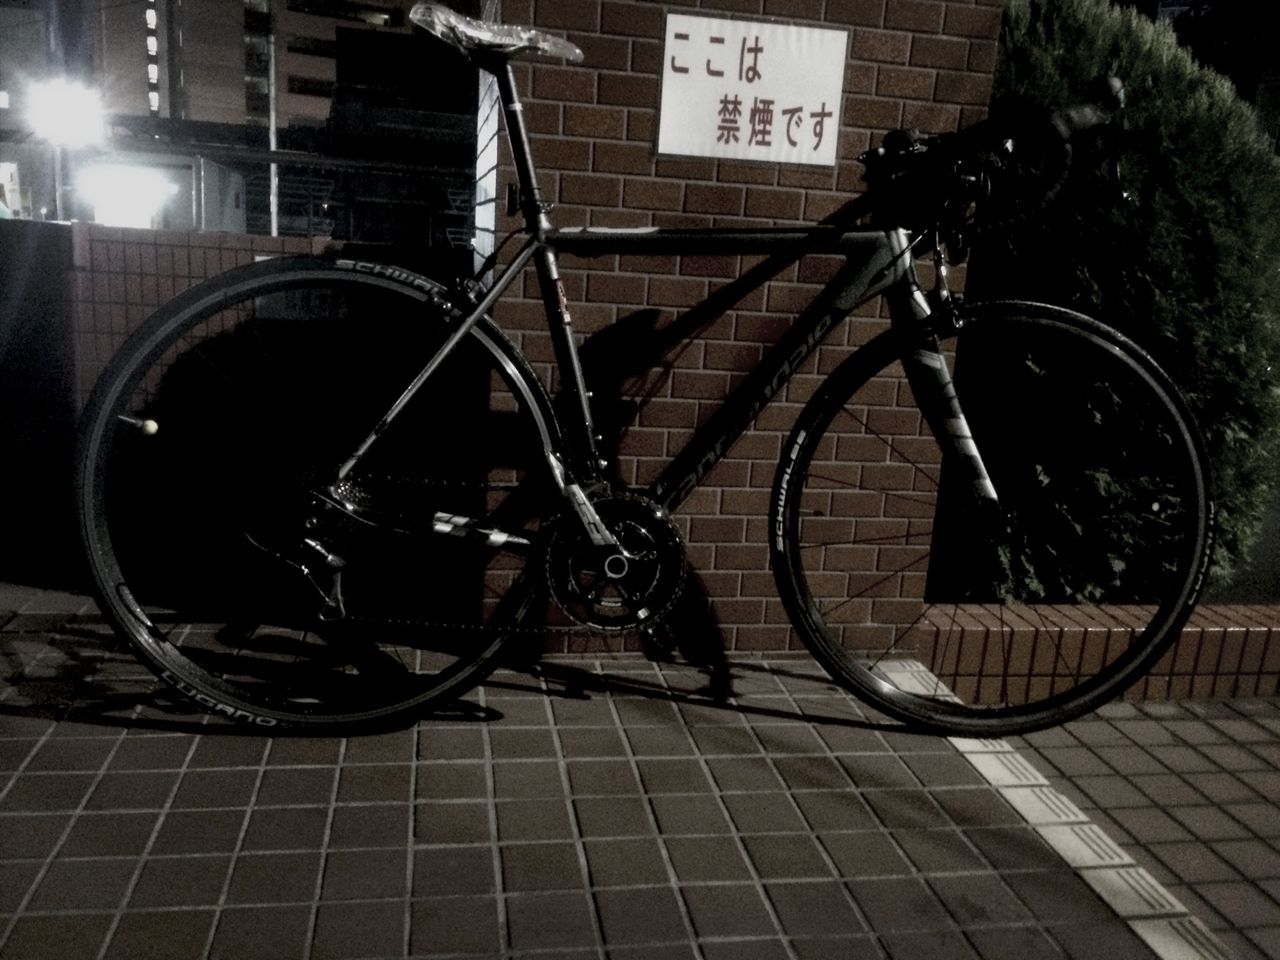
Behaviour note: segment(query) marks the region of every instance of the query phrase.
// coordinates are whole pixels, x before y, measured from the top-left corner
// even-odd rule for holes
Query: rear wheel
[[[349,476],[334,488],[336,470],[379,420],[446,336],[452,319],[428,281],[304,259],[266,262],[238,269],[191,290],[166,307],[126,343],[96,389],[82,432],[78,489],[81,527],[102,611],[159,674],[208,707],[264,725],[326,726],[392,720],[463,692],[483,676],[525,612],[531,580],[523,570],[538,554],[538,517],[546,503],[540,388],[523,377],[517,355],[491,324],[480,322],[448,358]]]
[[[772,552],[780,592],[800,636],[833,677],[886,714],[938,733],[995,737],[1060,723],[1115,697],[1144,674],[1179,631],[1195,598],[1208,561],[1211,509],[1199,436],[1173,386],[1144,353],[1107,328],[1069,311],[1032,304],[996,303],[965,308],[960,334],[944,343],[960,403],[999,499],[998,509],[976,495],[947,462],[914,402],[893,332],[884,334],[838,369],[804,408],[786,449],[775,486]]]

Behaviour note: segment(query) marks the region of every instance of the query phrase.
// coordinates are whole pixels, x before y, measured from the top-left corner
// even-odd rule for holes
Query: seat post
[[[504,111],[508,136],[519,186],[519,197],[520,207],[527,227],[540,241],[550,226],[543,205],[534,167],[522,108],[510,64],[505,57],[498,57],[495,63],[479,65],[493,74],[498,84],[500,98]]]
[[[543,242],[552,228],[538,185],[522,110],[510,65],[504,57],[487,63],[481,61],[480,66],[495,75],[505,113],[509,143],[520,189],[520,207],[527,229],[540,244],[533,258],[553,348],[560,374],[562,395],[574,415],[566,418],[562,428],[571,458],[567,473],[571,481],[588,482],[599,476],[605,465],[598,448],[590,402],[572,326],[572,321],[554,250]]]

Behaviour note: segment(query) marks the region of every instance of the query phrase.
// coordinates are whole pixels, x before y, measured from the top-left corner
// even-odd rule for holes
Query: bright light
[[[158,52],[158,38],[152,35],[146,36],[146,45],[147,53],[152,56],[156,56]]]
[[[154,8],[150,8],[145,11],[145,20],[147,28],[154,31],[157,27],[157,13]]]
[[[29,124],[38,137],[60,146],[79,147],[100,144],[105,136],[103,109],[98,93],[80,84],[61,79],[34,84],[30,89],[27,116]]]
[[[177,191],[177,186],[171,182],[159,171],[151,168],[112,164],[103,164],[91,167],[82,174],[77,184],[80,191],[93,206],[95,222],[112,226],[150,228],[154,217]]]
[[[159,79],[158,66],[157,64],[152,63],[147,66],[148,81],[152,83],[158,83]]]
[[[160,100],[158,91],[148,91],[149,110],[158,112],[160,107]]]
[[[0,90],[0,109],[10,109],[10,97],[8,92]]]

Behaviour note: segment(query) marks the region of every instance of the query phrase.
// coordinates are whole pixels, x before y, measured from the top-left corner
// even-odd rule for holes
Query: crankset
[[[679,597],[686,575],[684,547],[679,532],[666,511],[642,496],[614,493],[592,501],[593,507],[618,544],[603,546],[593,543],[576,516],[568,513],[556,521],[549,538],[546,557],[547,573],[551,592],[560,608],[574,621],[601,630],[614,631],[649,627],[657,623]]]

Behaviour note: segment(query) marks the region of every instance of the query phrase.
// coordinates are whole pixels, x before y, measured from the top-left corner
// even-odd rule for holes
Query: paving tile
[[[1132,781],[1121,775],[1112,774],[1101,776],[1087,776],[1073,777],[1070,782],[1087,796],[1091,802],[1091,806],[1106,808],[1150,806],[1153,802],[1152,798],[1140,790]]]
[[[44,741],[29,759],[25,769],[31,772],[56,772],[97,771],[101,769],[116,744],[115,739],[99,738],[85,738],[51,739]]]
[[[774,757],[774,767],[781,776],[789,789],[796,791],[829,790],[847,791],[853,788],[849,775],[841,765],[830,757],[816,755],[797,757]]]
[[[235,807],[248,807],[258,780],[258,771],[249,769],[215,770],[190,770],[183,775],[172,803],[173,809],[205,809]]]
[[[799,835],[752,835],[744,837],[742,841],[759,876],[765,880],[816,878],[826,879],[832,877],[832,871],[815,840],[809,836]]]
[[[584,948],[594,946],[598,936],[588,895],[584,892],[564,892],[560,893],[536,893],[513,895],[506,899],[506,906],[510,947],[516,951],[579,947]]]
[[[1190,840],[1194,836],[1185,827],[1163,810],[1153,806],[1139,808],[1110,810],[1110,815],[1138,842],[1146,844],[1165,842]]]
[[[660,758],[691,757],[697,752],[689,736],[684,730],[667,726],[627,726],[624,732],[633,754],[637,758]]]
[[[213,910],[174,910],[128,912],[123,914],[112,935],[102,960],[203,960],[206,943],[216,915]]]
[[[492,841],[489,805],[479,802],[419,802],[414,805],[414,838],[418,843],[487,843]]]
[[[335,738],[307,737],[305,738],[276,738],[271,740],[266,762],[267,766],[337,766],[343,747],[343,741]]]
[[[1280,904],[1252,885],[1242,882],[1198,884],[1195,891],[1208,902],[1233,926],[1239,928],[1280,925]]]
[[[611,945],[620,945],[657,942],[676,942],[687,941],[689,936],[681,904],[672,888],[663,886],[617,890],[598,890],[593,893],[604,941]]]
[[[585,759],[622,758],[628,754],[620,731],[614,728],[570,727],[559,730],[561,747],[564,757],[571,759]]]
[[[836,882],[806,882],[800,883],[766,882],[766,894],[777,915],[785,935],[792,937],[847,937],[864,932],[865,928],[846,887]]]
[[[173,907],[218,906],[224,884],[232,862],[230,855],[150,858],[142,862],[140,876],[130,895],[128,905],[129,909]]]
[[[407,896],[406,854],[404,850],[378,849],[374,850],[348,850],[330,851],[325,858],[321,894],[323,900],[342,900],[400,898]]]
[[[1238,880],[1241,876],[1231,865],[1206,844],[1192,841],[1152,844],[1148,849],[1177,877],[1183,882],[1191,883]]]
[[[742,833],[808,832],[808,826],[788,794],[780,792],[761,793],[737,793],[724,795],[724,803],[737,830]]]
[[[667,795],[650,797],[650,802],[659,830],[664,836],[673,836],[697,834],[729,834],[733,828],[717,800],[711,796],[695,795]]]
[[[1058,960],[1061,955],[1056,945],[1041,931],[1024,927],[1008,929],[978,929],[965,931],[968,939],[982,960]]]
[[[494,763],[492,769],[494,796],[498,799],[560,798],[564,792],[559,762],[538,760]],[[463,796],[483,797],[486,782],[482,765],[466,764],[470,768],[476,768],[475,782]],[[434,775],[442,774],[445,770],[438,767],[431,770]]]
[[[192,769],[257,766],[263,762],[269,745],[269,739],[261,737],[225,735],[221,736],[203,736],[199,737],[187,765]]]
[[[610,837],[649,836],[653,833],[648,806],[641,797],[624,796],[619,797],[574,799],[573,806],[579,832],[585,837]],[[548,814],[557,818],[559,814]]]
[[[321,902],[316,915],[314,939],[311,952],[312,960],[346,960],[374,956],[401,956],[403,952],[405,913],[404,903],[397,901],[378,901],[366,902]]]
[[[437,955],[459,954],[492,956],[499,955],[502,948],[499,938],[497,903],[493,897],[452,897],[445,899],[416,900],[411,907],[410,949],[415,956],[428,954]],[[389,956],[402,956],[397,950]]]
[[[65,857],[118,856],[139,855],[144,852],[160,819],[160,811],[113,813],[83,813],[76,818],[71,830],[59,850],[59,855]],[[0,850],[8,850],[4,845],[0,845]]]
[[[505,844],[500,848],[504,889],[508,892],[528,892],[583,889],[585,883],[577,847],[570,842],[530,843]]]
[[[948,925],[948,914],[942,903],[922,881],[916,878],[884,878],[880,879],[857,879],[849,881],[848,885],[860,910],[871,930],[881,934],[899,931],[945,929]]]
[[[604,759],[571,761],[566,764],[571,792],[577,797],[631,795],[640,793],[640,783],[630,762],[621,760]]]
[[[12,781],[9,787],[0,799],[0,813],[73,811],[79,808],[96,780],[95,775],[88,773],[19,773]]]
[[[1032,917],[997,874],[968,874],[962,877],[930,877],[929,883],[935,893],[948,909],[956,923],[963,927],[994,923],[1015,923],[1028,921]]]
[[[509,729],[497,726],[489,731],[493,757],[497,759],[556,759],[558,755],[555,742],[549,729],[525,729],[515,728]]]
[[[337,796],[337,803],[388,802],[409,802],[413,786],[413,768],[409,763],[397,764],[364,764],[344,766],[340,769]]]
[[[847,878],[892,876],[909,875],[912,871],[912,867],[886,833],[875,831],[865,831],[854,833],[833,833],[821,837],[820,841],[833,863],[839,876]]]
[[[834,830],[863,830],[877,828],[880,824],[863,799],[850,789],[835,791],[824,790],[793,793],[794,800],[812,829],[819,832]]]
[[[989,790],[971,791],[967,790],[941,791],[932,796],[919,790],[895,790],[869,791],[861,795],[883,825],[889,829],[925,828],[950,826],[953,819],[961,823],[967,812],[978,815],[967,801],[975,798],[959,798],[960,794],[982,794],[980,801],[984,807],[992,807],[992,798]],[[945,811],[939,803],[950,803],[955,809]],[[962,799],[966,801],[963,805],[958,803]]]
[[[501,801],[496,804],[498,839],[503,842],[542,840],[563,840],[572,838],[573,830],[565,804],[560,798],[552,801],[536,800],[515,800]]]
[[[980,871],[987,868],[987,862],[965,838],[959,830],[942,829],[899,830],[892,833],[893,841],[920,873],[939,874],[958,872]]]
[[[307,938],[311,925],[311,907],[307,905],[288,905],[284,906],[225,907],[219,914],[210,952],[210,960],[303,960]]]
[[[234,904],[262,904],[311,901],[315,899],[317,879],[321,868],[321,856],[319,852],[295,853],[245,854],[235,859],[226,902]]]
[[[332,802],[338,770],[334,767],[280,767],[265,769],[254,801],[257,806],[323,804],[327,805]]]
[[[890,933],[880,938],[891,960],[916,960],[923,957],[936,958],[936,960],[976,960],[977,956],[968,941],[959,932],[939,931],[913,933]]]
[[[72,957],[96,957],[105,938],[112,920],[111,915],[64,915],[60,916],[20,916],[0,951],[0,960],[68,960]]]
[[[1169,813],[1197,838],[1201,840],[1225,840],[1245,838],[1249,835],[1247,830],[1237,821],[1216,807],[1204,805],[1184,807],[1174,806],[1169,808]]]
[[[108,770],[122,771],[127,770],[178,770],[182,768],[196,741],[195,737],[179,734],[170,736],[146,737],[126,737],[118,744],[107,765]]]
[[[435,729],[422,729],[419,734],[417,749],[418,760],[482,760],[485,756],[485,743],[484,732],[478,728],[437,728]]]
[[[51,863],[27,905],[29,911],[73,911],[114,910],[120,906],[135,872],[136,864],[132,857],[88,860],[56,860]]]
[[[709,793],[712,789],[712,783],[702,765],[698,761],[691,759],[638,759],[637,766],[643,786],[650,795],[673,793]]]
[[[1280,878],[1280,852],[1268,845],[1256,839],[1216,841],[1212,845],[1213,850],[1238,870],[1246,879],[1257,880]]]
[[[412,762],[415,757],[415,738],[413,730],[400,730],[374,735],[368,735],[350,738],[347,742],[345,754],[343,760],[343,764],[388,763],[398,764]]]
[[[586,840],[583,844],[588,864],[590,885],[597,888],[618,886],[659,885],[669,882],[669,873],[662,849],[655,838],[629,838],[619,839]]]
[[[700,944],[704,960],[790,960],[786,949],[779,939],[750,939],[711,941],[705,941]],[[651,956],[645,960],[663,960],[662,956]],[[609,960],[614,960],[612,951]]]
[[[729,937],[756,937],[773,935],[776,929],[761,894],[755,886],[744,884],[717,884],[708,886],[686,885],[680,888],[696,933],[701,938]]]
[[[1110,923],[1076,924],[1065,924],[1053,927],[1050,934],[1071,960],[1098,960],[1104,956],[1107,960],[1151,960],[1152,953],[1149,947],[1121,921],[1116,920]]]
[[[1023,826],[965,830],[965,835],[997,870],[1062,870],[1062,860],[1056,851],[1051,848],[1037,832],[1029,827]]]
[[[410,835],[410,809],[404,804],[362,804],[358,805],[345,805],[333,807],[327,843],[330,848],[369,847],[397,847],[405,845]]]
[[[211,810],[207,811],[171,811],[165,815],[151,851],[154,854],[192,854],[230,852],[236,848],[246,816],[246,810]]]
[[[496,888],[493,850],[490,846],[477,844],[464,846],[429,846],[416,848],[413,852],[413,877],[411,895],[417,897],[460,895],[492,894]]]
[[[728,837],[667,837],[664,842],[677,878],[681,883],[690,884],[705,882],[723,882],[746,881],[752,878],[751,870],[745,853],[734,840]]]
[[[1116,772],[1128,776],[1166,773],[1168,768],[1153,754],[1150,746],[1103,746],[1094,747],[1099,758]]]
[[[1259,837],[1270,838],[1280,837],[1280,817],[1277,817],[1275,805],[1264,802],[1250,802],[1248,803],[1229,803],[1224,807],[1228,813]]]
[[[252,810],[243,842],[243,849],[250,851],[302,850],[317,850],[324,846],[330,811],[328,807],[306,807],[276,808],[256,808]]]

